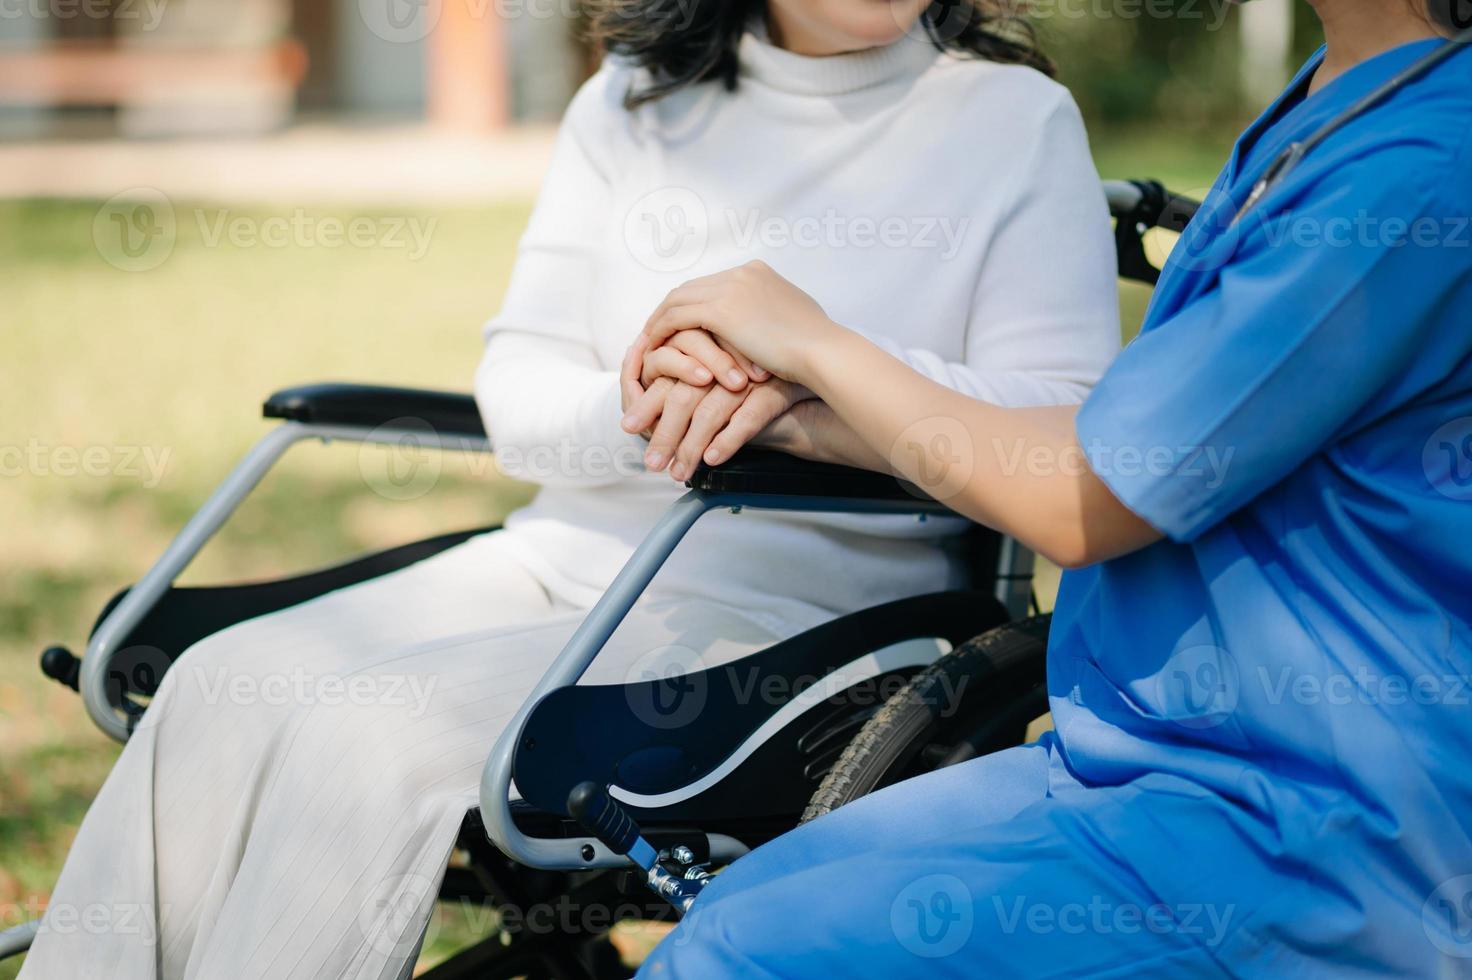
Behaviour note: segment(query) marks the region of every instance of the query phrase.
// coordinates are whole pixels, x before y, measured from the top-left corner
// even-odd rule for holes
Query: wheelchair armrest
[[[730,460],[716,467],[701,465],[686,484],[689,488],[709,492],[761,496],[829,498],[933,503],[923,492],[893,476],[845,466],[809,461],[772,450],[746,448],[740,451]]]
[[[429,425],[437,434],[486,438],[486,432],[472,395],[438,391],[343,383],[321,383],[284,389],[270,396],[263,405],[264,417],[313,424],[374,428],[399,420],[414,420]]]

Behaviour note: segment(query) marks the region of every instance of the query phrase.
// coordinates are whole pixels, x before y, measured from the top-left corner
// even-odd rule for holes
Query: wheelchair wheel
[[[1030,724],[1048,711],[1046,688],[1046,653],[1051,614],[1000,626],[951,651],[918,675],[869,720],[839,758],[810,801],[801,821],[806,822],[870,793],[903,780],[1023,743]]]

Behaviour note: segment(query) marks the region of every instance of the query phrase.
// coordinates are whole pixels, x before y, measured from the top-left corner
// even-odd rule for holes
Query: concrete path
[[[447,134],[420,126],[369,127],[313,123],[260,138],[155,140],[55,140],[0,143],[0,198],[37,197],[104,198],[140,188],[153,188],[176,200],[228,201],[232,203],[311,204],[319,203],[394,204],[478,203],[527,198],[536,193],[551,155],[554,127],[519,128],[481,138]]]

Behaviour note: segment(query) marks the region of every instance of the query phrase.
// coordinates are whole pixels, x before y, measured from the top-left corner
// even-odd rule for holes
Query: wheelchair
[[[721,667],[612,685],[581,685],[577,682],[686,532],[711,510],[954,516],[946,507],[892,477],[748,448],[722,466],[699,469],[589,613],[489,753],[480,785],[480,807],[467,815],[438,898],[516,911],[559,900],[602,913],[540,932],[506,928],[419,975],[428,978],[546,977],[591,980],[629,975],[607,934],[622,919],[672,921],[689,907],[716,867],[836,806],[903,779],[1023,742],[1031,722],[1046,714],[1045,663],[1049,617],[1038,615],[1032,589],[1034,556],[1017,542],[975,524],[955,541],[971,574],[967,589],[905,599],[848,615]],[[40,657],[44,674],[80,692],[89,716],[109,737],[126,741],[171,663],[194,643],[235,623],[280,610],[421,561],[490,528],[451,533],[281,581],[210,587],[176,587],[175,579],[289,447],[304,440],[372,442],[481,453],[492,449],[471,395],[346,384],[320,384],[279,391],[264,402],[264,415],[281,422],[244,457],[139,581],[106,604],[91,632],[83,658],[53,646]],[[1121,278],[1154,285],[1160,273],[1147,256],[1145,236],[1153,228],[1182,232],[1198,206],[1149,180],[1104,184],[1114,218]],[[0,934],[0,958],[25,951],[40,926],[35,921]]]

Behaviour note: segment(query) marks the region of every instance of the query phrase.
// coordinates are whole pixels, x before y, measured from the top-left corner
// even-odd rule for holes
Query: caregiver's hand
[[[813,396],[798,385],[776,379],[753,385],[738,393],[716,386],[697,387],[668,377],[656,379],[626,413],[622,425],[629,432],[647,432],[650,444],[644,460],[649,470],[660,471],[667,467],[672,478],[683,481],[691,476],[702,460],[711,466],[723,462],[797,404]]]
[[[727,271],[693,280],[673,290],[650,317],[634,347],[653,352],[669,338],[693,329],[701,329],[726,342],[726,348],[739,350],[753,362],[789,381],[806,384],[811,360],[828,339],[845,330],[831,320],[816,301],[758,260]]]
[[[731,391],[741,391],[751,382],[767,381],[771,374],[753,364],[746,356],[718,341],[707,330],[685,330],[666,339],[662,345],[646,345],[641,335],[626,353],[621,370],[621,385],[625,409],[659,377],[669,377],[701,388],[714,381]]]

